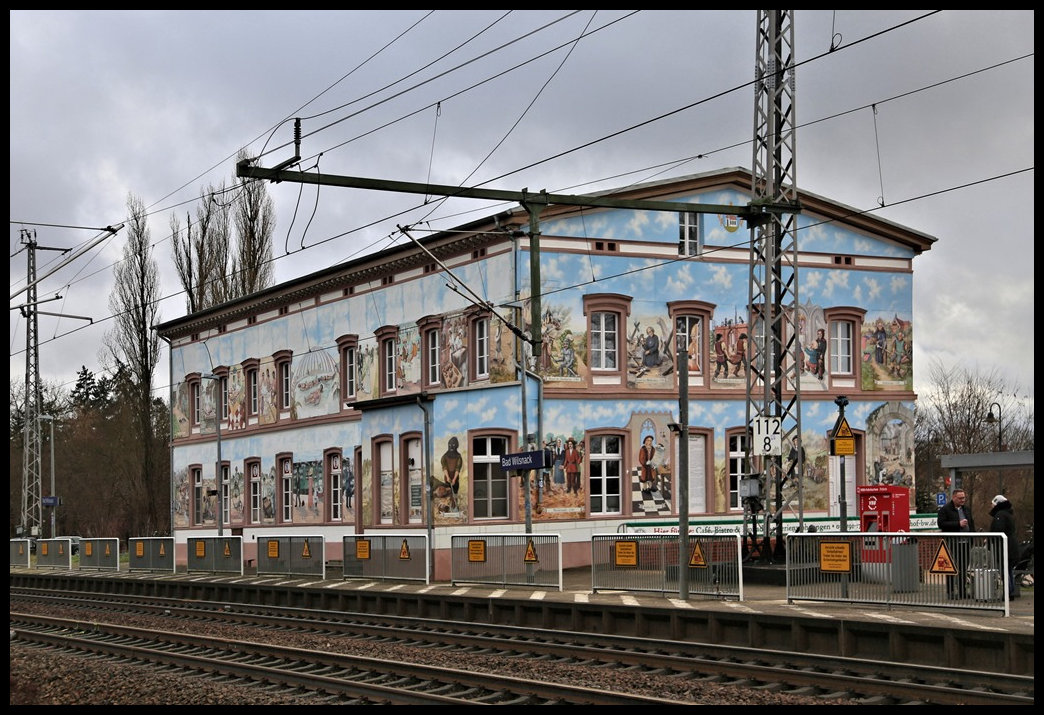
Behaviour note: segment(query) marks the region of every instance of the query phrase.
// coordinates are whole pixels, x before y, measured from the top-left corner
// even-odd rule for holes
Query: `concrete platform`
[[[592,592],[590,567],[563,570],[563,591],[557,597],[553,591],[542,592],[544,598],[587,599],[594,601],[602,598],[628,601],[645,606],[660,605],[676,607],[680,605],[693,608],[746,612],[758,611],[773,615],[872,622],[905,623],[936,627],[943,626],[973,630],[977,628],[1032,634],[1034,630],[1034,588],[1022,588],[1020,597],[1010,601],[1008,617],[1000,612],[958,608],[920,608],[869,604],[808,601],[787,601],[785,565],[748,565],[744,564],[743,600],[720,600],[702,595],[693,595],[685,602],[673,594],[609,591]],[[514,595],[518,597],[518,588],[510,588]]]

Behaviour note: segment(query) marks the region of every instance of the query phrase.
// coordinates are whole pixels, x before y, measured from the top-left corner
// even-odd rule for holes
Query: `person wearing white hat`
[[[1016,598],[1018,594],[1016,588],[1014,568],[1018,555],[1018,542],[1016,538],[1016,527],[1012,504],[1004,495],[997,494],[992,500],[992,507],[989,513],[992,518],[990,531],[1004,533],[1007,537],[1008,569],[1008,592],[1009,598]]]

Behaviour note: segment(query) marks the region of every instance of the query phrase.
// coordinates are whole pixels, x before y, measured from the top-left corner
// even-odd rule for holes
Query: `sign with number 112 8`
[[[757,417],[752,420],[753,454],[764,456],[782,456],[782,421],[780,417]]]

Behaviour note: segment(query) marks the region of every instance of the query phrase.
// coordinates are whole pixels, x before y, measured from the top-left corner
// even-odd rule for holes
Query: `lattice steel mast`
[[[793,10],[758,10],[757,23],[752,178],[753,204],[794,205],[795,213],[772,212],[767,221],[751,228],[748,330],[754,330],[750,344],[754,347],[747,372],[747,425],[755,418],[776,417],[781,418],[783,450],[791,443],[791,436],[801,436],[801,349],[797,322],[798,294],[797,245],[795,233],[798,210],[795,151],[796,141]],[[782,513],[786,506],[782,494],[782,455],[763,456],[761,466],[766,489],[775,489],[775,507],[766,511],[775,528],[776,546],[773,554],[768,553],[769,534],[767,527],[761,554],[763,561],[784,557]],[[747,474],[760,471],[751,454],[752,438],[747,436]],[[803,528],[803,496],[798,479],[798,515]]]
[[[23,465],[23,483],[20,525],[22,529],[22,536],[39,536],[42,523],[42,497],[41,454],[39,417],[41,410],[41,402],[38,351],[38,331],[36,269],[36,234],[34,230],[21,229],[21,243],[26,246],[28,266],[26,304],[19,309],[26,322],[26,354]]]

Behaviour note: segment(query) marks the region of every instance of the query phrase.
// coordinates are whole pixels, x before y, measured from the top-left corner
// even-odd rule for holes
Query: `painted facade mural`
[[[511,324],[488,317],[488,375],[475,374],[473,321],[476,307],[465,304],[439,273],[377,288],[365,296],[311,304],[249,327],[171,349],[175,526],[212,525],[217,502],[194,496],[214,488],[214,381],[206,381],[200,425],[192,425],[187,376],[227,366],[229,417],[222,429],[221,458],[231,466],[230,518],[234,525],[284,525],[276,456],[292,453],[293,484],[290,523],[368,527],[422,524],[429,493],[435,526],[521,521],[526,518],[524,480],[500,470],[498,455],[522,450],[524,417],[552,461],[531,475],[530,517],[540,522],[619,517],[661,519],[677,515],[683,478],[691,507],[703,514],[742,514],[742,433],[747,417],[743,395],[761,327],[747,314],[748,268],[736,246],[747,227],[734,216],[706,216],[699,240],[707,260],[679,260],[677,214],[618,210],[543,222],[542,235],[563,242],[595,235],[634,245],[626,252],[547,249],[542,256],[541,349],[531,362],[542,389],[521,390],[514,372],[523,349],[512,328],[529,332],[529,265],[506,254],[460,265],[460,277],[483,289]],[[783,497],[788,511],[827,512],[837,505],[836,457],[830,457],[829,435],[838,413],[827,392],[875,397],[852,400],[845,414],[859,441],[861,482],[914,486],[912,375],[912,277],[905,264],[914,253],[896,242],[875,240],[846,227],[801,214],[798,218],[800,249],[808,253],[870,256],[873,269],[815,264],[801,267],[801,303],[790,306],[800,348],[796,373],[803,395],[801,461],[783,452]],[[369,406],[350,420],[328,419],[345,413],[345,402],[372,402],[382,397],[380,347],[372,330],[396,325],[395,397],[435,393],[429,403]],[[424,315],[439,318],[439,386],[424,388],[424,336],[416,322]],[[686,369],[690,385],[688,474],[679,473],[678,369]],[[349,327],[358,334],[355,397],[341,394],[342,359],[336,344]],[[616,321],[593,330],[589,301],[599,293],[626,305]],[[291,409],[279,410],[278,352],[292,353]],[[259,414],[250,416],[244,360],[259,363]],[[727,189],[679,199],[718,204],[746,204],[747,196]],[[775,474],[761,474],[763,499],[773,502]],[[617,356],[621,364],[592,367],[594,352]],[[257,477],[243,471],[250,460],[260,460]],[[714,261],[714,251],[732,249],[729,261]],[[432,444],[411,449],[405,439],[429,439]],[[698,309],[675,309],[678,301],[700,304]],[[610,368],[617,383],[596,380]],[[193,469],[202,470],[202,484],[194,484]]]
[[[903,319],[896,313],[890,319],[884,315],[878,314],[874,320],[863,323],[862,346],[863,375],[862,386],[865,390],[895,389],[912,389],[912,325],[910,321]]]

